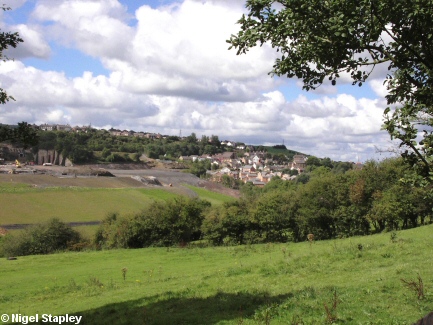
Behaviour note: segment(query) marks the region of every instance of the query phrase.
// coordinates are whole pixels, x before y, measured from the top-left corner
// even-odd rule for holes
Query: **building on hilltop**
[[[292,170],[296,169],[300,173],[301,173],[305,170],[308,157],[304,155],[300,154],[296,155],[294,155],[293,160],[290,166],[291,171]]]

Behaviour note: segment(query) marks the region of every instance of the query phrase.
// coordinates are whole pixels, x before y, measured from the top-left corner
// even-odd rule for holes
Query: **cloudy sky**
[[[1,31],[17,31],[25,42],[6,54],[15,61],[1,62],[0,67],[0,86],[17,100],[0,107],[0,123],[15,124],[21,121],[38,124],[53,123],[133,130],[173,135],[218,135],[221,140],[242,141],[251,144],[284,144],[289,148],[320,157],[329,157],[335,160],[362,161],[382,158],[375,148],[386,149],[392,145],[386,132],[380,130],[385,106],[383,78],[379,70],[363,87],[352,87],[349,82],[339,81],[338,86],[324,85],[314,92],[302,91],[300,81],[269,77],[276,54],[272,48],[265,46],[252,50],[246,55],[237,56],[235,50],[229,51],[226,40],[240,28],[236,23],[244,11],[244,0],[3,0],[13,10],[0,13]]]

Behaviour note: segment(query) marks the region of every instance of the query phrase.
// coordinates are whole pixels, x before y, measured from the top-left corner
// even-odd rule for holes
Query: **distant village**
[[[305,170],[308,157],[301,154],[295,155],[292,162],[287,165],[282,165],[274,164],[273,160],[266,157],[266,152],[255,151],[251,152],[243,152],[242,157],[237,157],[236,152],[227,152],[210,156],[196,156],[180,157],[178,161],[191,161],[210,160],[212,165],[216,166],[215,170],[208,171],[207,173],[212,180],[216,182],[221,182],[224,175],[231,177],[236,180],[240,180],[244,183],[251,182],[257,186],[263,186],[270,181],[273,177],[277,176],[284,180],[293,180],[299,174]],[[292,175],[282,172],[289,170],[296,170],[296,175]]]
[[[285,169],[296,170],[298,175],[305,171],[308,156],[301,154],[295,155],[292,162],[287,165],[276,165],[271,158],[266,158],[266,152],[260,151],[254,151],[254,146],[249,146],[242,143],[240,144],[234,141],[222,140],[221,145],[235,149],[234,151],[226,152],[220,154],[196,156],[197,155],[179,157],[179,161],[184,162],[191,162],[208,160],[215,166],[216,170],[206,172],[212,180],[216,182],[221,182],[223,176],[226,175],[236,180],[239,180],[245,183],[250,182],[257,186],[263,186],[270,181],[273,177],[277,176],[284,180],[293,180],[297,175],[282,174]],[[157,133],[137,132],[130,130],[121,130],[113,128],[107,131],[114,136],[137,137],[155,139],[161,139],[167,137]],[[39,130],[49,131],[86,132],[92,127],[72,127],[68,125],[61,125],[43,124],[39,126]],[[242,151],[242,157],[238,157],[237,152]]]
[[[227,140],[220,142],[222,146],[231,150],[219,154],[196,156],[198,155],[184,156],[179,156],[178,161],[183,163],[201,161],[210,161],[213,170],[207,170],[207,175],[213,182],[221,182],[225,175],[244,183],[250,182],[254,185],[259,187],[263,186],[267,183],[274,177],[278,177],[284,180],[291,180],[295,179],[297,175],[303,173],[307,165],[308,156],[303,154],[298,154],[294,155],[292,160],[286,164],[276,164],[270,156],[264,151],[257,151],[254,146]],[[44,131],[83,132],[87,133],[94,128],[90,126],[75,126],[56,124],[43,124],[39,125],[33,125],[34,128]],[[134,137],[153,139],[163,139],[169,136],[157,133],[139,132],[124,130],[120,130],[111,128],[108,132],[113,136]],[[24,157],[24,151],[22,149],[4,145],[0,147],[0,162],[2,162],[5,151],[15,151],[19,157]],[[356,170],[362,168],[362,164],[358,163],[353,165]],[[187,137],[180,137],[181,140]],[[290,173],[286,173],[289,169]]]
[[[75,132],[87,132],[92,129],[92,126],[76,126],[72,127],[68,124],[64,125],[58,124],[43,124],[39,125],[33,125],[34,128],[44,131],[52,131]],[[116,136],[124,136],[128,137],[131,136],[144,138],[159,139],[165,137],[160,134],[144,132],[138,132],[126,130],[120,130],[111,128],[108,131],[111,135]]]

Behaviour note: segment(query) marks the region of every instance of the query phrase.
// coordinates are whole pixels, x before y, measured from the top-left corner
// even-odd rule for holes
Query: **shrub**
[[[245,233],[251,229],[251,223],[248,216],[244,202],[231,202],[225,204],[221,207],[211,210],[204,220],[201,228],[205,239],[216,245],[226,244],[227,245],[243,244],[252,242],[250,237],[246,242]]]
[[[200,229],[203,219],[203,210],[211,205],[208,202],[195,199],[188,199],[178,198],[167,202],[155,202],[150,205],[149,208],[135,215],[126,217],[120,217],[116,214],[111,214],[103,221],[96,234],[95,239],[95,243],[101,248],[139,248],[151,246],[166,246],[189,243],[191,241],[200,239],[201,235]]]
[[[2,254],[6,256],[19,256],[28,255],[47,254],[66,249],[70,246],[79,243],[81,239],[80,233],[74,230],[69,226],[58,219],[54,218],[43,224],[32,226],[15,235],[9,234],[4,238],[2,245]]]
[[[111,153],[104,159],[108,162],[126,162],[130,160],[129,158],[124,155],[116,154],[118,153]]]
[[[293,241],[293,236],[294,221],[290,213],[289,205],[289,193],[269,192],[261,195],[251,203],[244,200],[228,203],[216,209],[212,209],[203,222],[202,231],[204,235],[204,239],[208,240],[215,245],[227,244],[231,245],[236,244],[247,244],[271,242],[282,242]]]

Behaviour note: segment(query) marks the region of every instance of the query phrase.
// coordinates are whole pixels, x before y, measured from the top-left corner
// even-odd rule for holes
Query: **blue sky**
[[[115,128],[166,134],[181,134],[218,135],[222,139],[259,144],[279,144],[283,141],[289,148],[321,157],[330,157],[336,160],[381,159],[375,151],[393,146],[386,132],[380,130],[383,111],[386,106],[384,99],[383,74],[380,70],[362,87],[353,87],[343,78],[335,88],[327,83],[314,92],[303,92],[300,81],[283,78],[272,78],[268,74],[276,57],[275,51],[267,46],[250,51],[247,55],[237,56],[235,51],[228,51],[226,40],[239,29],[236,23],[244,11],[244,0],[182,0],[176,1],[154,0],[150,1],[116,0],[12,0],[6,3],[14,9],[1,15],[2,30],[18,31],[25,42],[6,54],[16,60],[0,64],[0,85],[18,100],[0,107],[0,123],[16,123],[23,120],[33,123],[68,123],[72,125],[90,124],[100,128]]]

